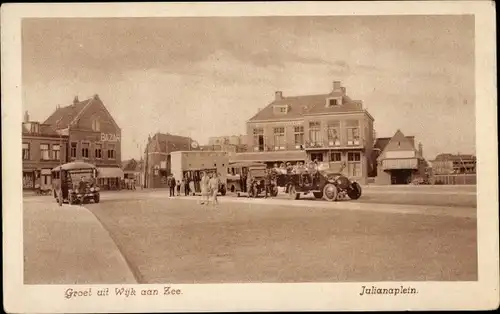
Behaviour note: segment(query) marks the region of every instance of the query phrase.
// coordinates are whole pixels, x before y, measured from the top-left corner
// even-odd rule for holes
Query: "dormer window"
[[[326,102],[326,107],[334,107],[338,106],[342,104],[342,97],[337,97],[333,98],[328,98]]]
[[[289,110],[289,106],[287,105],[276,105],[275,104],[274,109],[275,114],[287,114]]]

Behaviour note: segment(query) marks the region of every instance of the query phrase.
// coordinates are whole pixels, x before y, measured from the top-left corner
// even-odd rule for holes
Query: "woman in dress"
[[[200,184],[201,192],[201,200],[200,204],[204,204],[208,205],[209,201],[209,178],[207,174],[202,172]]]

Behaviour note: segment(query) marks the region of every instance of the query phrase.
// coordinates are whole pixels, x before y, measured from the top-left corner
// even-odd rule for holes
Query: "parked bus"
[[[228,190],[234,193],[243,192],[247,192],[246,184],[246,180],[248,173],[248,169],[251,167],[266,167],[265,163],[253,162],[235,162],[229,164],[228,171],[227,184]]]
[[[220,181],[219,192],[221,195],[225,195],[227,190],[227,176],[228,172],[229,158],[226,152],[216,151],[178,151],[170,153],[171,163],[171,172],[176,180],[181,180],[183,177],[187,182],[192,179],[195,183],[195,192],[200,194],[201,190],[200,185],[201,177],[201,173],[204,172],[208,174],[215,173],[219,174]]]

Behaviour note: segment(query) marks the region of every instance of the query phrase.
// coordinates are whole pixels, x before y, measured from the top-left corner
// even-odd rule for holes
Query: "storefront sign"
[[[101,133],[101,142],[119,142],[121,137],[115,134]]]

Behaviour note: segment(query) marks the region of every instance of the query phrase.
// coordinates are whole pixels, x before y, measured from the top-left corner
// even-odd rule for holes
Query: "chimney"
[[[30,119],[28,111],[25,111],[24,118],[24,122],[27,123],[28,123]]]
[[[79,101],[78,96],[75,96],[73,102],[73,104],[77,104]]]
[[[275,100],[282,100],[283,98],[283,96],[282,91],[276,91],[275,94]]]
[[[333,90],[334,92],[339,91],[341,91],[342,90],[341,83],[340,81],[333,81]]]

